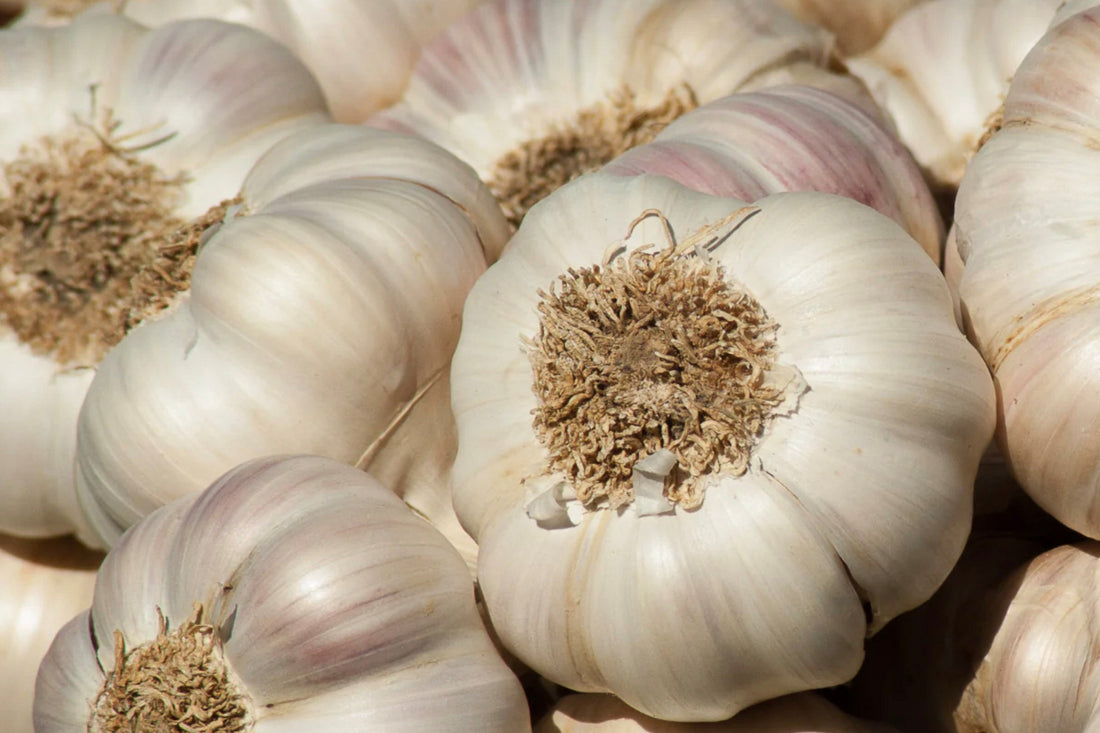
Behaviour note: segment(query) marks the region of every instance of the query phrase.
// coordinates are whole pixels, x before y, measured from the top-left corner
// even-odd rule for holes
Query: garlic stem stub
[[[287,50],[264,35],[241,26],[209,20],[180,22],[152,30],[115,15],[94,15],[54,28],[23,26],[7,29],[0,37],[0,84],[6,99],[0,114],[0,343],[0,399],[7,406],[0,420],[0,531],[37,538],[76,531],[82,542],[97,544],[76,500],[73,472],[77,411],[101,358],[123,337],[137,305],[130,281],[144,269],[160,267],[157,252],[189,241],[207,220],[221,217],[220,205],[234,196],[245,173],[265,149],[289,132],[329,120],[317,81]]]
[[[387,486],[354,467],[316,455],[267,456],[235,467],[202,492],[161,508],[137,525],[108,553],[97,578],[93,604],[59,631],[39,670],[34,705],[36,733],[186,730],[261,733],[316,730],[457,731],[529,731],[529,714],[520,683],[495,650],[476,608],[473,585],[463,559],[439,532],[409,509]]]
[[[956,326],[944,278],[920,246],[891,219],[847,198],[818,192],[781,193],[746,202],[701,194],[662,176],[591,173],[571,182],[534,206],[501,258],[480,278],[467,299],[452,371],[452,399],[460,438],[453,476],[457,516],[479,545],[478,575],[489,616],[505,647],[543,676],[575,691],[610,692],[650,717],[673,720],[721,720],[762,699],[842,683],[856,673],[865,636],[929,597],[956,561],[970,526],[973,478],[994,426],[994,397],[988,370]]]

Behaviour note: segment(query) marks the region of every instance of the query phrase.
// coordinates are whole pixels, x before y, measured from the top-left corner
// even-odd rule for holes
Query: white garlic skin
[[[211,18],[246,25],[264,32],[292,50],[317,77],[336,122],[361,123],[367,116],[392,104],[401,94],[417,60],[422,45],[448,25],[484,0],[327,0],[322,5],[310,0],[136,0],[120,4],[114,0],[93,5],[84,12],[121,13],[145,25],[153,27],[184,19]],[[63,22],[32,6],[19,23]],[[363,58],[364,49],[369,49],[369,60]]]
[[[501,0],[482,4],[444,30],[426,46],[401,101],[366,120],[368,124],[426,136],[470,163],[484,179],[499,159],[525,141],[546,134],[550,125],[568,121],[580,110],[607,100],[608,95],[629,86],[641,107],[652,106],[687,83],[701,103],[772,80],[792,81],[791,75],[817,76],[804,67],[826,68],[831,54],[831,38],[823,29],[799,21],[767,0],[559,0]]]
[[[537,672],[573,690],[613,693],[649,716],[674,720],[721,720],[756,702],[791,692],[842,683],[859,668],[864,636],[931,595],[957,558],[970,526],[973,477],[994,425],[994,397],[987,369],[956,327],[944,279],[926,253],[894,222],[860,203],[817,192],[776,194],[756,202],[763,212],[749,218],[710,255],[779,322],[777,359],[800,370],[808,388],[789,415],[775,419],[760,440],[744,476],[712,475],[700,509],[639,518],[633,511],[587,511],[575,526],[545,530],[526,514],[524,479],[546,473],[547,451],[534,436],[530,413],[536,405],[531,370],[520,337],[532,338],[538,329],[537,293],[569,268],[596,264],[640,211],[661,209],[681,237],[740,208],[744,202],[705,196],[658,176],[620,177],[596,172],[569,184],[533,207],[503,256],[477,283],[466,302],[463,330],[452,368],[452,397],[460,439],[454,474],[455,505],[461,522],[479,543],[479,577],[491,620],[505,646]],[[660,222],[641,223],[629,244],[666,241]]]
[[[261,458],[234,468],[202,493],[161,508],[135,527],[108,554],[98,575],[93,605],[60,631],[39,671],[35,697],[36,733],[84,732],[97,689],[114,664],[113,634],[118,629],[131,649],[156,637],[159,607],[172,624],[190,617],[197,601],[224,638],[223,657],[250,700],[257,733],[318,730],[455,731],[528,731],[528,708],[518,681],[494,649],[477,611],[468,569],[450,543],[375,478],[344,464],[314,455]]]
[[[562,698],[534,728],[534,733],[891,733],[892,729],[886,726],[854,718],[846,714],[822,697],[813,693],[799,693],[757,704],[726,721],[703,723],[681,723],[657,720],[641,714],[610,695],[602,694],[572,694]]]
[[[912,156],[885,126],[854,99],[807,85],[781,85],[754,92],[737,93],[710,102],[676,119],[651,142],[633,148],[604,167],[605,172],[627,175],[642,172],[662,174],[700,192],[749,201],[780,191],[814,190],[846,196],[872,207],[898,221],[938,264],[944,236],[944,225],[938,208]]]
[[[248,169],[268,146],[289,132],[329,120],[319,87],[303,65],[281,46],[256,31],[218,21],[191,21],[149,30],[125,18],[95,14],[58,28],[22,26],[6,30],[0,37],[0,85],[5,88],[5,102],[0,112],[0,160],[14,160],[22,146],[70,128],[77,122],[92,123],[110,109],[128,145],[140,148],[171,133],[170,138],[134,154],[171,176],[186,171],[187,177],[177,215],[189,219],[234,194]],[[83,542],[95,546],[99,543],[78,506],[73,472],[77,414],[96,365],[59,365],[52,357],[36,354],[5,327],[0,339],[4,378],[0,379],[0,401],[9,406],[0,422],[0,531],[28,537],[54,536],[75,531]],[[7,183],[0,180],[0,195],[6,194]]]
[[[1100,421],[1093,396],[1100,387],[1096,344],[1100,342],[1095,294],[1100,284],[1095,210],[1100,194],[1097,113],[1100,108],[1100,87],[1076,71],[1097,63],[1096,28],[1100,10],[1091,9],[1056,24],[1035,46],[1019,67],[1005,101],[1003,127],[988,140],[971,161],[960,187],[954,227],[959,257],[963,264],[958,286],[961,313],[971,338],[989,364],[998,388],[999,417],[998,440],[1014,475],[1038,504],[1068,526],[1088,536],[1100,538]]]
[[[367,468],[455,539],[470,560],[477,549],[457,524],[446,479],[455,446],[446,384],[465,294],[505,243],[507,228],[498,205],[467,165],[426,141],[361,126],[325,125],[301,132],[271,149],[253,168],[241,189],[246,216],[230,219],[209,237],[196,260],[189,290],[175,309],[132,330],[102,361],[79,416],[76,481],[81,502],[102,542],[109,547],[126,528],[162,504],[199,491],[231,466],[257,456],[285,452],[313,452]]]
[[[1001,104],[1017,65],[1044,32],[1063,0],[930,0],[918,3],[895,20],[879,43],[862,53],[844,59],[849,70],[863,80],[883,109],[890,115],[902,140],[906,143],[935,186],[953,190],[958,185],[968,163]]]
[[[0,714],[6,733],[32,733],[31,709],[36,671],[55,635],[62,626],[91,603],[96,571],[103,555],[82,546],[71,537],[36,540],[0,536],[0,681]]]
[[[929,0],[773,0],[800,19],[823,26],[836,36],[838,51],[845,57],[862,52],[877,43],[893,24],[910,9]]]

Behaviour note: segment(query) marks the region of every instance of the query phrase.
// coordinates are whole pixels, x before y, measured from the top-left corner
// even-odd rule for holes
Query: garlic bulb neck
[[[113,133],[116,128],[112,122],[101,130],[81,125],[23,147],[19,156],[5,164],[0,172],[9,194],[0,200],[0,255],[6,264],[0,274],[0,312],[21,340],[40,354],[52,354],[60,364],[94,364],[121,336],[117,304],[157,241],[182,225],[172,211],[183,197],[184,175],[166,176],[154,166],[135,157]]]
[[[631,148],[650,141],[671,122],[699,105],[694,92],[687,84],[671,90],[652,104],[643,104],[627,86],[607,95],[606,100],[577,111],[572,119],[560,121],[548,127],[543,134],[524,141],[495,162],[487,182],[513,227],[517,227],[529,208],[554,190],[584,173],[594,171]]]
[[[709,258],[700,240],[721,241],[710,226],[678,245],[668,229],[669,246],[657,251],[644,247],[600,265],[568,270],[541,299],[539,330],[529,349],[538,404],[534,411],[535,432],[551,454],[548,469],[565,475],[573,485],[578,500],[588,508],[624,506],[635,499],[636,470],[654,471],[645,460],[663,451],[673,455],[656,470],[667,501],[691,510],[703,501],[702,477],[717,470],[740,476],[747,468],[752,448],[783,399],[785,386],[765,377],[775,369],[775,324],[751,294],[726,280],[722,269]],[[675,467],[687,474],[677,481]],[[743,218],[745,208],[730,217]],[[638,220],[660,212],[644,212]]]
[[[119,731],[145,731],[184,730],[196,733],[242,733],[253,728],[249,700],[232,678],[222,653],[220,638],[215,627],[203,622],[202,604],[196,604],[194,616],[173,629],[168,629],[168,621],[158,609],[160,628],[154,639],[127,652],[122,632],[115,632],[115,663],[113,671],[106,677],[96,702],[91,731],[95,733],[115,733]]]

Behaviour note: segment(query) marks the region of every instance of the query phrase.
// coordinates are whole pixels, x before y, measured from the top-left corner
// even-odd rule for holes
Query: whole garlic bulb
[[[879,104],[891,117],[902,140],[907,144],[935,187],[953,192],[989,126],[994,124],[1010,80],[1021,60],[1043,33],[1063,0],[930,0],[916,4],[892,24],[881,41],[867,51],[844,59],[849,70],[864,81]]]
[[[393,103],[401,94],[425,42],[483,0],[327,0],[322,4],[310,0],[106,0],[94,3],[83,3],[93,12],[118,12],[151,27],[182,19],[211,18],[244,24],[262,31],[290,48],[307,65],[319,81],[336,122],[361,122],[369,115]],[[62,12],[42,3],[30,5],[20,23],[63,22],[73,10]]]
[[[818,694],[804,692],[764,702],[743,711],[727,721],[704,723],[680,723],[657,720],[639,713],[612,696],[604,694],[573,694],[562,698],[550,713],[535,726],[534,733],[890,733],[891,729],[886,726],[850,717]]]
[[[505,647],[543,676],[574,691],[611,692],[648,716],[676,720],[722,720],[763,699],[844,682],[858,670],[866,635],[931,595],[958,557],[969,529],[974,472],[994,429],[994,396],[986,366],[955,325],[943,276],[914,240],[889,218],[848,198],[816,192],[779,193],[747,204],[694,192],[662,176],[592,173],[564,186],[534,207],[500,259],[478,280],[467,300],[452,369],[452,400],[460,438],[453,476],[457,515],[479,545],[478,575],[491,621]]]
[[[96,571],[103,556],[83,546],[70,537],[36,540],[0,536],[0,681],[0,715],[6,733],[32,733],[31,709],[36,671],[56,633],[68,621],[91,603]]]
[[[798,21],[769,0],[496,0],[482,4],[450,26],[426,46],[403,97],[397,104],[367,119],[368,124],[426,136],[470,163],[497,195],[514,224],[533,202],[582,172],[595,169],[629,147],[648,140],[667,123],[689,109],[722,96],[785,82],[820,83],[829,87],[859,84],[853,79],[842,80],[828,68],[832,60],[831,38],[824,29]]]
[[[1100,282],[1096,219],[1097,187],[1100,87],[1078,71],[1098,62],[1100,9],[1094,7],[1053,26],[1020,64],[1004,103],[1004,122],[972,159],[960,186],[954,227],[959,256],[963,266],[958,285],[962,316],[972,339],[989,365],[998,388],[998,442],[1014,475],[1038,504],[1068,526],[1090,537],[1100,537],[1100,414],[1093,396],[1100,388],[1100,335],[1096,295]]]
[[[699,192],[749,201],[780,191],[813,190],[842,195],[864,203],[893,218],[915,238],[937,264],[940,260],[945,227],[936,203],[910,153],[872,113],[850,99],[828,90],[802,85],[781,85],[762,90],[728,95],[698,107],[669,124],[652,141],[630,149],[603,167],[604,172],[619,174],[654,173],[665,175]]]
[[[82,541],[93,543],[73,489],[77,412],[103,352],[115,341],[123,317],[111,294],[128,291],[130,277],[161,241],[237,192],[245,173],[267,147],[290,132],[329,120],[320,89],[305,67],[284,48],[255,30],[211,20],[185,21],[150,30],[122,17],[96,14],[59,28],[17,27],[0,33],[0,233],[0,400],[5,406],[0,417],[0,531],[26,536],[50,536],[77,531]]]
[[[443,537],[372,476],[338,462],[313,456],[260,458],[232,469],[203,492],[160,509],[134,528],[107,554],[98,576],[93,604],[61,629],[40,667],[34,701],[36,733],[118,730],[117,725],[145,716],[143,730],[184,730],[210,718],[221,721],[225,730],[274,731],[341,730],[517,732],[529,729],[528,710],[519,682],[496,652],[476,610],[473,585],[462,559]]]
[[[317,453],[368,469],[457,541],[471,561],[476,548],[457,524],[446,480],[456,443],[449,405],[449,366],[466,293],[507,240],[506,222],[490,193],[466,165],[428,141],[361,126],[320,125],[291,136],[272,147],[250,171],[241,188],[239,208],[211,231],[195,257],[189,285],[171,305],[135,326],[101,362],[78,417],[77,490],[93,528],[108,547],[129,526],[168,501],[197,492],[234,465],[260,455],[290,452]]]

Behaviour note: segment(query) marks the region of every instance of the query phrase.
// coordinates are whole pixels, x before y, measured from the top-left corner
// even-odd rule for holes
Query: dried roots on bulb
[[[649,142],[672,121],[699,105],[692,88],[685,85],[669,92],[655,104],[641,105],[632,89],[624,87],[608,95],[605,101],[578,111],[573,119],[552,125],[545,134],[526,141],[497,161],[486,184],[500,203],[512,228],[517,228],[530,207],[556,189],[587,172],[594,171],[631,148]]]
[[[202,604],[196,604],[193,616],[174,629],[169,629],[169,622],[158,608],[159,628],[157,635],[152,641],[127,651],[122,633],[115,631],[115,664],[99,691],[89,725],[89,733],[164,733],[168,731],[186,731],[190,733],[242,733],[251,729],[253,720],[248,699],[231,677],[222,654],[221,641],[215,628],[204,622]]]
[[[732,284],[699,244],[706,238],[714,242],[714,227],[707,227],[678,246],[668,229],[669,245],[659,251],[645,246],[600,265],[568,270],[548,292],[540,291],[540,330],[528,346],[538,404],[534,412],[535,433],[551,454],[548,470],[566,475],[584,506],[617,508],[633,501],[632,474],[637,463],[663,449],[673,453],[683,478],[671,474],[665,497],[688,510],[702,503],[701,477],[716,471],[737,475],[746,471],[751,451],[773,411],[782,401],[784,388],[766,378],[776,359],[775,324],[751,295]]]
[[[203,230],[224,217],[231,202],[224,202],[190,224],[174,213],[183,199],[186,175],[165,176],[154,165],[140,160],[116,133],[118,124],[109,119],[101,125],[79,125],[63,133],[46,137],[23,147],[19,156],[0,167],[0,273],[0,317],[25,345],[65,366],[96,365],[138,320],[166,306],[189,285],[189,272]]]

